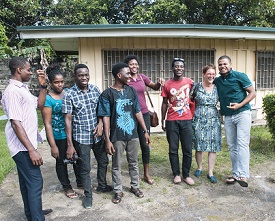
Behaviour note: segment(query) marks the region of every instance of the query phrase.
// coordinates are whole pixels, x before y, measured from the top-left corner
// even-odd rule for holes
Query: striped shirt
[[[86,92],[84,92],[75,85],[72,87],[65,93],[62,105],[62,112],[65,114],[72,114],[72,133],[73,139],[81,144],[89,145],[90,144],[96,143],[101,140],[102,137],[94,138],[93,132],[97,125],[97,118],[96,111],[100,94],[99,88],[95,85],[89,84]]]
[[[29,151],[25,147],[20,141],[14,131],[11,125],[11,120],[19,120],[21,123],[30,141],[36,150],[37,149],[38,129],[38,123],[36,110],[37,106],[37,97],[33,96],[30,92],[27,86],[23,83],[13,79],[9,79],[9,84],[6,88],[3,94],[2,101],[1,101],[5,112],[8,118],[8,121],[5,128],[6,139],[9,150],[12,157],[16,155],[19,151]]]

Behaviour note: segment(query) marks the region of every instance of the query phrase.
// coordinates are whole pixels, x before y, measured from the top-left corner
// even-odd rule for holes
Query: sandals
[[[248,187],[247,179],[245,177],[241,177],[235,180],[240,184],[240,186],[244,187]]]
[[[124,196],[123,192],[117,192],[119,193],[115,193],[114,198],[113,196],[112,202],[115,204],[117,204],[121,202],[123,196]]]
[[[231,185],[232,184],[236,184],[234,183],[238,180],[234,177],[233,176],[229,177],[226,179],[226,184]]]
[[[68,198],[73,199],[78,197],[77,193],[72,189],[67,189],[69,190],[65,191],[65,194]]]
[[[135,188],[131,187],[130,192],[134,194],[135,196],[139,198],[143,198],[144,196],[143,192],[142,191],[141,192],[139,188]]]

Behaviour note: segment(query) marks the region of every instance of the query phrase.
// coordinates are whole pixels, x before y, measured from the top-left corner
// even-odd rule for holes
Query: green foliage
[[[131,20],[129,21],[132,23],[141,23],[162,24],[169,24],[173,23],[175,24],[180,23],[184,23],[184,16],[186,12],[187,9],[185,5],[180,2],[182,1],[178,0],[171,1],[169,0],[159,0],[155,1],[149,1],[145,2],[141,5],[137,6],[133,11],[133,15]]]
[[[187,0],[183,0],[182,3],[186,5],[187,9],[186,18],[186,23],[195,24],[211,24],[220,25],[243,26],[250,26],[275,27],[274,22],[274,10],[275,2],[272,0],[249,0],[251,1],[243,0],[193,0],[191,1]]]
[[[0,120],[0,159],[0,184],[1,184],[6,176],[11,170],[15,165],[15,164],[10,155],[9,151],[7,147],[5,132],[4,130],[7,122],[7,120]],[[1,108],[0,111],[0,116],[4,115],[4,112]]]
[[[16,30],[17,26],[24,26],[43,25],[47,24],[48,14],[51,9],[52,5],[52,0],[26,0],[22,1],[14,0],[6,0],[1,2],[0,7],[0,20],[6,28],[6,33],[9,39],[9,46],[14,46],[18,44],[19,38],[19,34]]]
[[[5,54],[6,49],[8,48],[7,44],[8,42],[8,38],[7,38],[4,26],[0,23],[0,57],[3,57]]]
[[[267,121],[267,125],[269,130],[272,135],[273,140],[275,140],[275,95],[273,94],[267,94],[263,99],[263,113],[265,114],[265,118]]]

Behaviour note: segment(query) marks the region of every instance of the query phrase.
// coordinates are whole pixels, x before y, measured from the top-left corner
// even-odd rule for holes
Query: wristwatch
[[[47,85],[44,86],[42,85],[39,86],[43,89],[47,89]]]
[[[147,133],[149,134],[149,130],[144,130],[143,132],[144,134]]]

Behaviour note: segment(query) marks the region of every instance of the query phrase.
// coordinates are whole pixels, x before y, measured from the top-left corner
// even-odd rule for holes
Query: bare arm
[[[102,136],[103,132],[103,122],[102,117],[98,117],[98,123],[94,131],[93,132],[93,133],[95,137],[99,137]]]
[[[44,106],[46,96],[47,92],[46,88],[42,88],[41,86],[40,91],[38,98],[37,108],[38,110],[42,110]],[[37,70],[37,75],[38,81],[40,85],[45,86],[47,85],[46,80],[46,75],[44,71],[42,70]]]
[[[148,86],[154,90],[159,90],[162,85],[164,84],[165,80],[163,78],[159,78],[157,83],[155,83],[151,81]]]
[[[29,139],[24,128],[19,120],[11,120],[11,125],[14,131],[21,143],[25,146],[28,151],[30,158],[33,164],[34,165],[39,166],[43,165],[43,161],[41,156],[39,153],[32,144]]]
[[[67,153],[67,158],[72,158],[73,154],[76,153],[75,149],[73,145],[72,136],[72,114],[65,114],[65,128],[67,140],[67,150],[66,155]]]
[[[41,112],[46,131],[46,135],[51,148],[51,154],[55,159],[59,158],[59,150],[55,142],[55,141],[52,128],[52,108],[48,107],[44,107]]]
[[[136,116],[138,122],[142,128],[142,129],[144,132],[145,137],[146,141],[146,142],[149,146],[150,142],[150,136],[149,136],[147,128],[143,118],[143,116],[141,112],[141,111],[137,113]]]
[[[110,140],[110,117],[105,116],[104,118],[103,116],[103,128],[106,145],[106,150],[107,154],[113,155],[113,154],[115,151],[114,147],[111,141]]]
[[[163,131],[167,130],[165,129],[164,120],[165,120],[168,107],[168,99],[167,97],[163,97],[163,99],[161,109],[161,122]]]

